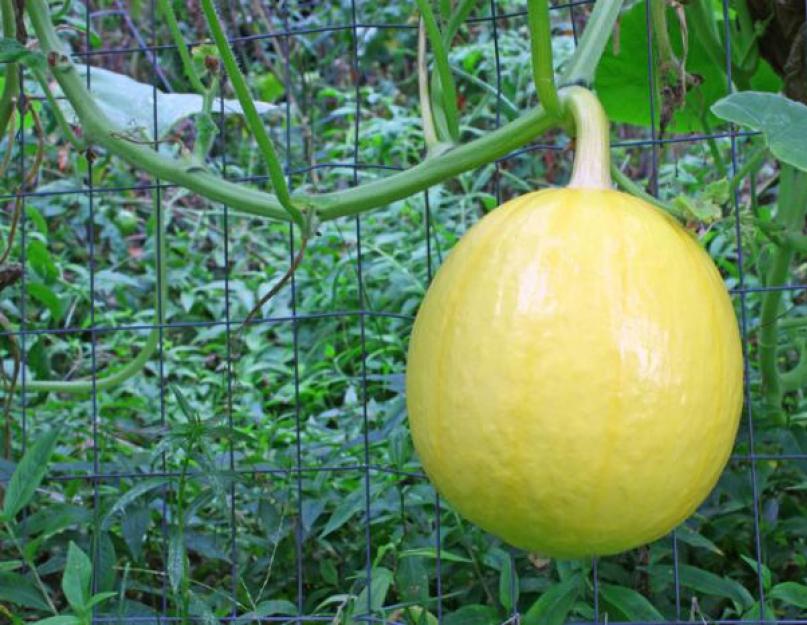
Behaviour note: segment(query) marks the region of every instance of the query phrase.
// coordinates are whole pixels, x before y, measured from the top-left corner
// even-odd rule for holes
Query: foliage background
[[[407,432],[402,382],[411,321],[431,275],[467,228],[504,199],[566,180],[572,156],[567,136],[552,132],[530,148],[371,214],[324,224],[291,283],[262,308],[259,322],[242,329],[239,322],[287,268],[297,243],[287,227],[228,212],[180,189],[162,186],[159,195],[167,230],[168,297],[159,351],[140,373],[116,388],[84,395],[14,394],[1,476],[8,480],[24,448],[58,424],[62,427],[46,480],[19,524],[18,539],[60,612],[69,610],[62,580],[71,540],[91,557],[93,591],[114,593],[96,609],[114,622],[158,623],[157,615],[252,623],[263,617],[319,616],[318,622],[351,622],[369,609],[378,622],[494,625],[520,611],[524,622],[760,619],[760,596],[765,596],[764,618],[803,619],[807,608],[806,433],[802,392],[787,396],[788,424],[779,426],[762,408],[755,355],[761,291],[772,248],[750,217],[772,213],[777,191],[775,162],[769,161],[733,204],[728,194],[716,194],[717,216],[707,224],[691,224],[722,271],[740,309],[739,281],[746,287],[750,398],[733,458],[710,499],[675,534],[632,552],[594,562],[555,561],[516,551],[463,521],[438,499],[420,469]],[[233,0],[220,9],[256,97],[274,106],[266,115],[295,189],[333,190],[389,174],[423,159],[415,67],[416,21],[410,2],[269,2]],[[45,125],[43,164],[12,252],[25,267],[25,279],[3,291],[0,310],[18,335],[28,379],[81,378],[128,360],[145,341],[156,305],[151,179],[101,152],[90,162],[62,141],[47,105],[34,101]],[[733,155],[742,163],[754,137],[733,134],[705,110],[721,94],[721,75],[691,46],[687,66],[705,79],[662,129],[658,122],[664,108],[650,62],[643,2],[630,8],[599,69],[596,86],[613,120],[614,163],[667,200],[682,195],[704,201],[703,190],[729,176]],[[475,137],[535,105],[523,2],[480,2],[450,51],[457,75],[464,137]],[[175,93],[190,91],[166,28],[149,3],[104,0],[90,6],[74,1],[65,38],[90,63]],[[9,534],[4,536],[0,566],[0,602],[21,622],[50,614]],[[226,177],[263,184],[266,173],[238,115],[225,117],[212,155]],[[7,211],[39,141],[29,115],[22,133],[1,143],[12,165],[0,185]],[[574,3],[553,10],[555,61],[562,65],[584,25],[589,5]],[[203,42],[207,33],[198,6],[174,3],[188,42]],[[180,154],[193,136],[193,120],[180,119],[159,149]],[[133,87],[112,81],[115,106],[148,121],[153,111],[133,108]],[[786,293],[786,318],[797,320],[804,311],[803,290]],[[756,89],[777,90],[778,78],[764,63],[753,81]],[[783,345],[783,358],[792,360],[800,326],[795,322]],[[7,376],[14,366],[7,332],[0,346]],[[804,268],[797,257],[791,268],[791,283],[802,283]],[[680,34],[673,23],[672,38],[680,52]]]

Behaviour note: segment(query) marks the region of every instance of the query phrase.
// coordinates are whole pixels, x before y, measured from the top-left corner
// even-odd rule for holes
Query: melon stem
[[[576,139],[575,156],[571,179],[567,186],[571,188],[606,189],[612,188],[610,168],[610,151],[609,122],[604,110],[598,99],[590,90],[577,86],[571,86],[561,90],[559,94],[565,110],[573,119]]]

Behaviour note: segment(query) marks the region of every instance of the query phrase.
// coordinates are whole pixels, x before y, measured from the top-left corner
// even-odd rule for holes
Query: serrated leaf
[[[87,609],[91,594],[92,564],[89,558],[72,540],[68,548],[67,560],[62,578],[62,589],[69,604],[76,612],[81,612]]]
[[[795,582],[783,582],[773,586],[769,594],[770,598],[779,600],[789,605],[795,606],[800,608],[807,609],[807,585],[800,584]]]
[[[664,621],[664,618],[653,605],[649,602],[647,598],[631,588],[610,584],[600,584],[600,593],[606,603],[617,610],[630,621]],[[623,620],[612,616],[609,620]]]
[[[580,575],[574,575],[566,580],[550,587],[539,598],[525,613],[522,620],[522,625],[563,625],[566,621],[569,613],[573,607],[580,589]]]
[[[0,572],[0,601],[11,603],[18,606],[42,610],[48,610],[48,605],[37,586],[32,580],[20,574],[9,572]]]
[[[29,503],[34,493],[41,483],[47,471],[48,465],[60,433],[60,428],[55,428],[41,436],[30,446],[17,466],[10,480],[6,489],[3,511],[3,517],[7,520],[13,519],[21,509]]]
[[[804,139],[807,135],[807,106],[779,94],[750,91],[744,91],[731,94],[714,103],[711,108],[712,112],[722,119],[762,132],[770,150],[777,159],[801,170],[807,171],[807,152],[804,148]]]

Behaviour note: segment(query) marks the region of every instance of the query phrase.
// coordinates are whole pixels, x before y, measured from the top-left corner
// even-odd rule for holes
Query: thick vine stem
[[[571,115],[574,121],[576,139],[574,164],[571,178],[567,186],[573,188],[612,189],[610,161],[609,121],[602,106],[596,96],[590,91],[582,87],[573,86],[561,90],[560,97],[563,106]]]
[[[289,222],[290,218],[275,195],[227,181],[195,164],[166,157],[148,147],[131,142],[116,135],[117,130],[96,104],[68,57],[68,52],[59,39],[50,18],[48,6],[44,0],[26,0],[27,11],[43,52],[56,60],[51,70],[78,117],[88,142],[95,143],[159,179],[179,185],[212,201],[224,204],[236,211]],[[473,141],[446,151],[402,172],[368,183],[331,193],[318,195],[294,195],[295,203],[301,208],[316,211],[319,221],[354,215],[401,200],[447,179],[505,156],[559,124],[541,107],[537,107],[515,120]],[[586,31],[564,76],[586,84],[591,82],[598,61],[606,45],[623,0],[598,0]]]
[[[527,4],[532,56],[532,68],[535,85],[539,100],[548,113],[558,118],[562,117],[562,107],[555,85],[551,36],[551,29],[548,0],[528,0]]]
[[[777,417],[781,419],[783,393],[803,387],[807,382],[804,362],[805,358],[800,349],[800,360],[794,369],[784,374],[780,370],[778,363],[778,322],[783,291],[775,288],[765,292],[762,298],[758,346],[760,371],[762,378],[762,390],[766,405]],[[787,165],[782,165],[780,188],[777,207],[776,222],[786,233],[785,241],[777,247],[766,281],[766,286],[771,287],[781,286],[785,283],[795,250],[787,240],[787,236],[800,233],[807,210],[807,174]]]
[[[610,37],[625,0],[601,0],[596,3],[590,16],[583,34],[579,42],[575,53],[568,63],[563,73],[559,85],[590,85],[593,81],[594,73]]]

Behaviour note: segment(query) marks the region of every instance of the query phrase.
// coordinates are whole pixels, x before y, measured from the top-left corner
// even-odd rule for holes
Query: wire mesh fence
[[[10,414],[16,457],[54,422],[66,424],[55,463],[44,482],[49,506],[26,517],[30,537],[50,518],[56,525],[41,538],[53,553],[36,564],[45,578],[64,565],[64,536],[83,545],[93,564],[93,591],[115,593],[115,609],[95,608],[96,623],[334,623],[343,622],[473,624],[533,622],[521,597],[551,596],[554,580],[582,579],[571,622],[631,622],[807,623],[804,609],[773,612],[771,572],[803,581],[807,558],[805,526],[794,512],[785,527],[776,527],[779,492],[794,491],[788,506],[804,505],[802,429],[755,432],[755,385],[747,384],[741,433],[720,491],[699,511],[699,520],[632,554],[586,562],[557,562],[511,550],[458,519],[429,486],[408,443],[402,383],[406,338],[422,293],[449,248],[475,219],[479,204],[490,208],[539,181],[562,181],[570,161],[567,139],[556,133],[460,179],[464,205],[440,186],[385,211],[324,224],[290,282],[245,329],[241,324],[256,299],[249,286],[271,281],[295,260],[301,244],[291,227],[246,217],[223,206],[205,206],[181,188],[127,169],[106,154],[76,153],[63,145],[31,186],[0,199],[23,206],[16,244],[23,273],[5,298],[3,337],[15,339],[23,360]],[[328,191],[384,176],[420,157],[418,113],[404,110],[391,84],[411,82],[417,25],[404,3],[355,1],[225,3],[221,12],[238,33],[230,39],[242,60],[256,54],[271,69],[254,88],[267,101],[273,138],[282,151],[289,186]],[[105,87],[102,67],[147,78],[152,87],[148,111],[154,150],[172,151],[193,128],[175,124],[169,137],[160,127],[176,70],[175,49],[152,3],[114,1],[84,6],[71,34],[76,58],[85,65],[87,85]],[[510,116],[524,84],[526,10],[516,2],[483,1],[467,20],[468,40],[482,42],[454,58],[480,90],[473,132],[498,127]],[[653,195],[679,173],[677,159],[701,151],[704,170],[713,166],[706,145],[729,154],[729,175],[739,169],[750,133],[728,125],[705,132],[659,133],[651,23],[646,10],[644,105],[649,108],[650,128],[615,126],[612,150],[647,180]],[[763,292],[782,289],[799,306],[804,284],[765,287],[747,264],[757,262],[742,215],[739,189],[731,197],[733,224],[708,239],[707,246],[724,272],[745,338],[746,380],[753,380],[754,320]],[[227,179],[262,186],[268,181],[220,96],[215,163]],[[579,0],[552,8],[559,50],[574,48],[592,2]],[[38,158],[35,131],[24,123],[17,133],[8,177],[20,185]],[[120,386],[106,385],[107,371],[143,352],[154,341],[142,370]],[[45,392],[35,384],[48,374],[88,381],[84,393]],[[185,26],[188,45],[203,49],[207,36],[191,3]],[[716,526],[733,550],[724,551],[692,529],[705,520]],[[732,72],[729,2],[723,0],[726,73]],[[774,541],[791,547],[775,566],[769,552]],[[126,235],[120,212],[135,215],[138,227]],[[617,607],[624,588],[631,590],[632,612]],[[49,225],[50,221],[72,224],[69,236]],[[41,110],[41,93],[25,93]],[[3,560],[16,559],[6,543]],[[165,261],[168,273],[149,269]]]

